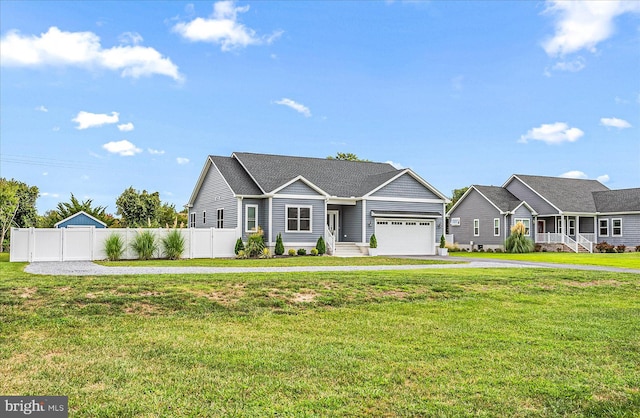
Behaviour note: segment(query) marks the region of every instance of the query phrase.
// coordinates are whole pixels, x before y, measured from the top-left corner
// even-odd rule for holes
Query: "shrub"
[[[244,251],[245,248],[243,243],[242,238],[238,238],[235,245],[234,253],[237,255],[238,255],[240,251]]]
[[[616,247],[616,252],[620,253],[624,253],[626,250],[626,245],[622,244],[617,246]]]
[[[310,255],[313,256],[317,256],[319,253],[318,249],[316,248],[314,248],[310,250]]]
[[[291,256],[295,256],[296,254],[296,250],[294,249],[289,249],[288,251],[288,255]]]
[[[124,246],[124,242],[121,236],[113,232],[105,241],[105,252],[109,261],[116,261],[120,259],[125,250]]]
[[[260,255],[265,247],[263,236],[263,231],[259,227],[257,232],[249,235],[247,243],[245,247],[245,252],[248,257],[256,257]]]
[[[372,234],[370,238],[369,247],[374,249],[377,248],[377,239],[375,235],[376,234]]]
[[[639,245],[635,247],[635,251],[638,252],[640,252],[640,245]]]
[[[317,254],[321,255],[325,254],[326,250],[326,245],[324,240],[322,236],[320,236],[317,241],[317,243],[315,249],[317,250]]]
[[[601,253],[613,253],[614,251],[614,246],[606,242],[607,241],[603,241],[595,245],[596,250]]]
[[[541,252],[542,250],[542,245],[540,244],[535,244],[534,251],[537,252]]]
[[[166,237],[162,238],[162,243],[164,251],[166,257],[172,260],[176,260],[180,258],[184,252],[185,248],[185,241],[183,235],[176,229],[174,229],[168,233]]]
[[[147,260],[152,258],[153,254],[157,251],[158,247],[155,236],[151,231],[147,230],[138,233],[131,244],[131,248],[136,254],[140,260]]]
[[[261,253],[259,257],[265,259],[271,258],[271,254],[268,248],[264,248]]]
[[[281,233],[278,233],[277,238],[276,236],[275,254],[279,256],[284,254],[284,247],[281,235]]]
[[[236,258],[240,259],[244,259],[247,258],[246,252],[243,250],[239,250],[237,254],[236,253]]]
[[[446,246],[446,240],[444,236],[445,235],[441,235],[440,242],[440,248],[445,248]]]
[[[488,253],[492,253],[495,251],[493,249],[489,248],[485,251]]]
[[[500,248],[496,248],[494,251],[496,252],[494,253],[501,253],[504,251]]]
[[[302,248],[300,248],[297,250],[297,254],[301,256],[307,255],[306,254],[306,249]]]
[[[505,244],[505,251],[511,253],[528,253],[533,251],[535,247],[533,241],[529,238],[525,236],[526,229],[522,222],[517,222],[511,229],[511,235],[506,239]]]

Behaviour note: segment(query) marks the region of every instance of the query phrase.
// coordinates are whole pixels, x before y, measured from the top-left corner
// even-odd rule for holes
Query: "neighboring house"
[[[261,226],[268,247],[274,248],[277,234],[281,234],[286,248],[314,248],[319,237],[324,237],[329,252],[345,251],[345,243],[350,243],[352,247],[366,247],[372,234],[376,234],[379,253],[388,255],[435,254],[439,238],[443,233],[447,198],[410,169],[397,169],[386,163],[362,162],[235,152],[230,157],[208,156],[188,204],[189,227],[235,229],[244,240]]]
[[[640,244],[640,189],[611,190],[596,180],[588,180],[526,175],[512,175],[502,187],[488,186],[472,186],[448,213],[451,233],[454,241],[467,248],[477,245],[500,248],[510,231],[506,228],[500,231],[500,238],[496,233],[496,222],[509,228],[519,221],[524,223],[536,243],[565,245],[567,250],[593,252],[595,243],[605,241],[634,247]]]
[[[107,226],[105,223],[83,211],[80,211],[58,222],[53,226],[56,228],[85,227],[106,228]]]

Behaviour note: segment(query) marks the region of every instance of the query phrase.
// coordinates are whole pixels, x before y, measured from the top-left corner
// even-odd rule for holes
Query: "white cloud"
[[[557,122],[552,124],[542,124],[540,127],[531,129],[524,136],[523,134],[518,142],[522,143],[526,143],[530,140],[537,140],[542,141],[548,144],[559,144],[565,142],[574,142],[584,135],[584,132],[578,128],[573,127],[571,128],[565,123],[561,122]]]
[[[311,116],[311,112],[309,108],[288,98],[283,98],[283,99],[273,102],[279,105],[283,105],[289,107],[294,110],[302,114],[306,117],[310,117]]]
[[[214,10],[213,15],[209,18],[196,18],[188,22],[180,22],[173,27],[173,31],[179,34],[183,37],[194,42],[209,42],[221,45],[221,51],[229,51],[251,45],[269,44],[282,35],[283,31],[276,31],[267,36],[257,36],[255,30],[247,27],[237,21],[238,14],[247,12],[251,6],[236,7],[234,1],[220,1],[214,4]]]
[[[45,106],[42,105],[35,108],[36,111],[45,112],[45,113],[49,111],[48,110]]]
[[[129,122],[130,123],[122,124],[121,124],[117,126],[120,131],[125,132],[131,131],[135,128],[134,127],[133,123]]]
[[[183,165],[188,164],[190,160],[188,158],[178,157],[177,159],[176,157],[176,162],[181,165]]]
[[[562,174],[559,176],[563,178],[580,179],[587,179],[588,177],[584,172],[576,170],[572,171],[570,171]]]
[[[150,148],[148,148],[148,152],[153,155],[161,155],[165,153],[165,151],[163,150],[158,150]]]
[[[126,32],[122,34],[121,34],[118,39],[122,44],[126,44],[137,45],[143,41],[143,38],[139,33],[135,32]]]
[[[573,60],[567,61],[561,61],[557,62],[553,65],[552,69],[557,71],[578,72],[582,70],[586,67],[586,60],[580,56]]]
[[[385,163],[392,165],[395,168],[399,170],[406,168],[402,165],[402,164],[391,161],[386,161]]]
[[[615,0],[603,1],[577,0],[570,1],[556,0],[548,0],[544,13],[556,16],[555,32],[554,36],[543,43],[543,47],[549,56],[562,56],[585,49],[595,53],[597,44],[609,38],[614,32],[614,21],[616,17],[626,13],[640,12],[640,2]]]
[[[117,71],[121,71],[121,76],[135,78],[157,74],[167,76],[181,82],[183,78],[176,65],[169,59],[163,56],[154,48],[135,45],[122,45],[104,49],[100,43],[100,38],[92,32],[65,32],[55,27],[51,27],[47,32],[37,36],[22,35],[17,31],[10,31],[0,39],[0,65],[5,66],[27,67],[54,66],[73,66],[90,69],[101,68]],[[127,42],[137,39],[132,33]]]
[[[133,156],[138,153],[142,152],[142,149],[138,148],[133,144],[127,140],[120,141],[114,141],[104,144],[103,148],[109,152],[117,154],[121,156]]]
[[[598,176],[597,179],[599,182],[604,183],[608,182],[610,179],[609,175],[605,174],[604,175]]]
[[[625,120],[613,117],[611,118],[601,118],[600,120],[601,124],[608,127],[612,127],[620,129],[630,128],[632,125],[628,122]]]
[[[44,176],[48,176],[48,172],[43,172],[42,175]]]
[[[119,122],[119,112],[112,112],[111,115],[105,114],[97,114],[84,111],[80,111],[77,115],[72,121],[78,123],[76,129],[81,130],[86,129],[92,127],[97,127],[101,126],[105,124],[111,124]]]
[[[40,194],[42,195],[40,196],[44,197],[59,198],[59,194],[55,193],[44,192]]]

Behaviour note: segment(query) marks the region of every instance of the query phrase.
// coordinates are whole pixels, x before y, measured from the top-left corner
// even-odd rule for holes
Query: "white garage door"
[[[387,219],[381,218],[376,220],[375,231],[378,244],[378,253],[382,255],[435,255],[435,221],[424,219]]]

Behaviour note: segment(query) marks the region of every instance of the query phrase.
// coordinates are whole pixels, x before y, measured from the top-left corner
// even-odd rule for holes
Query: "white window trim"
[[[567,227],[568,235],[571,236],[573,235],[574,237],[576,234],[576,219],[568,219],[567,223]],[[573,222],[573,227],[572,225]]]
[[[500,218],[494,218],[494,227],[493,225],[494,231],[494,236],[500,236]]]
[[[514,226],[519,222],[521,222],[525,227],[527,231],[528,232],[524,235],[526,236],[530,236],[531,234],[531,220],[528,218],[515,218],[514,221]],[[527,228],[527,222],[529,226]]]
[[[220,229],[223,228],[224,228],[224,208],[218,208],[216,211],[216,228]],[[222,228],[220,225],[221,221],[222,223]],[[220,215],[222,212],[222,217],[220,217]]]
[[[460,218],[458,217],[454,218],[451,218],[450,221],[450,226],[460,226]]]
[[[251,233],[257,232],[258,228],[258,221],[259,217],[258,214],[259,210],[259,206],[256,204],[248,204],[246,205],[245,206],[245,232],[253,232]],[[249,219],[248,214],[249,208],[255,208],[255,228],[251,229],[249,229]]]
[[[609,219],[599,219],[598,222],[598,236],[601,237],[608,237],[609,235],[610,230],[609,229]],[[601,231],[602,228],[601,223],[604,221],[606,224],[606,234],[602,234]]]
[[[285,205],[284,221],[285,223],[285,233],[297,233],[308,234],[313,232],[313,205]],[[300,218],[300,212],[298,209],[298,230],[290,230],[288,223],[288,212],[289,208],[298,208],[296,209],[304,208],[308,208],[310,213],[309,215],[310,229],[307,231],[303,231],[299,230],[300,224],[299,226]]]
[[[191,228],[195,228],[196,224],[196,212],[192,212],[190,213],[189,226]]]
[[[622,218],[612,218],[611,221],[611,230],[610,232],[612,237],[621,237],[622,235]],[[617,221],[619,221],[619,226],[620,232],[619,234],[615,234],[615,228],[614,223]]]
[[[479,219],[474,219],[473,222],[473,233],[474,237],[480,236],[480,228]]]
[[[203,213],[202,217],[203,215],[202,221],[203,219],[203,225],[206,225],[206,209],[205,211],[204,209]]]

